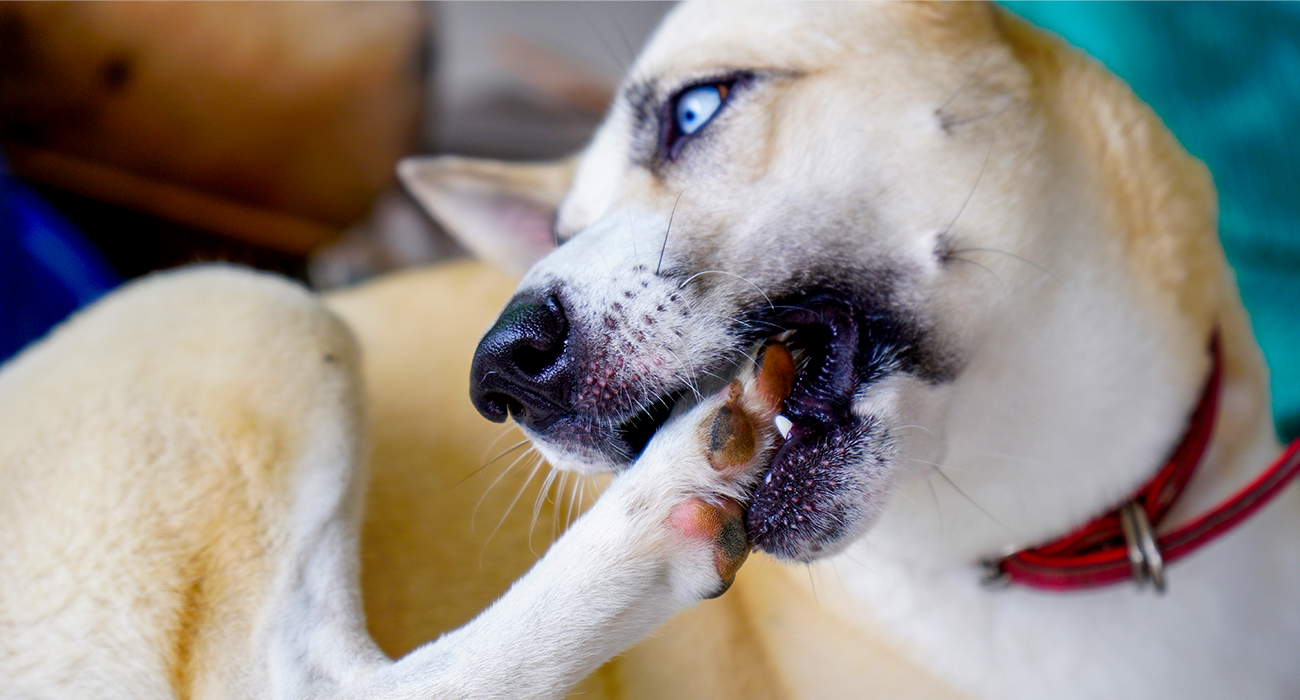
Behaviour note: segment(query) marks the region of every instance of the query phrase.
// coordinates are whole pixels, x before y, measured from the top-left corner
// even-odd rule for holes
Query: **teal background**
[[[1219,192],[1220,236],[1270,368],[1274,410],[1280,436],[1288,441],[1300,436],[1300,217],[1300,33],[1300,2],[1038,2],[1010,1],[1001,4],[1026,19],[1057,34],[1108,66],[1162,117],[1187,150],[1208,164]]]

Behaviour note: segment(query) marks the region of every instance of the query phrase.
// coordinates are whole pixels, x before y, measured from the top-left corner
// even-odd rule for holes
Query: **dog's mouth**
[[[852,411],[853,400],[862,384],[889,370],[896,355],[895,337],[885,329],[878,329],[852,306],[836,298],[824,297],[807,301],[763,323],[770,333],[754,341],[761,344],[776,340],[788,346],[797,366],[794,386],[775,423],[781,438],[768,469],[752,496],[747,513],[747,525],[755,546],[778,556],[805,561],[828,553],[855,526],[857,503],[848,503],[852,494],[862,495],[856,472],[868,461],[869,436],[879,437],[876,422],[859,418]],[[637,455],[688,391],[680,390],[663,395],[646,410],[619,426],[620,436]]]
[[[851,411],[859,389],[893,367],[898,345],[887,324],[879,326],[854,312],[854,308],[832,299],[821,299],[784,315],[782,339],[792,348],[797,370],[793,391],[784,403],[777,427],[784,439],[752,496],[746,514],[746,525],[755,547],[783,558],[808,561],[834,552],[865,526],[864,506],[875,495],[880,454],[886,441],[878,418],[863,419]]]
[[[781,450],[792,449],[810,434],[822,432],[851,418],[850,406],[861,380],[857,362],[861,337],[852,310],[845,305],[829,300],[821,300],[786,313],[776,323],[783,331],[776,336],[790,348],[796,363],[796,377],[793,391],[784,404],[782,416],[788,423],[777,425],[787,442]]]
[[[797,373],[794,390],[786,402],[778,426],[784,438],[797,442],[809,433],[824,432],[827,426],[843,423],[850,416],[849,407],[858,384],[856,361],[859,342],[858,325],[847,305],[829,300],[818,300],[791,310],[763,325],[777,330],[769,337],[785,344],[795,358]],[[658,429],[666,422],[676,406],[690,391],[684,388],[662,395],[639,413],[619,424],[616,433],[633,457],[640,454]]]

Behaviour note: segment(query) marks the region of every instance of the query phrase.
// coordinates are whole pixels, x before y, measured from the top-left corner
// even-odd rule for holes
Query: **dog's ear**
[[[438,222],[470,252],[488,262],[520,274],[555,247],[553,228],[555,211],[573,179],[576,157],[554,162],[522,164],[448,156],[409,158],[399,163],[398,172],[407,190]]]

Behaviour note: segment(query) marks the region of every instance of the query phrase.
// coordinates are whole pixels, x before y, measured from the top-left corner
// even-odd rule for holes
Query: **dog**
[[[438,475],[464,475],[465,462],[424,457],[482,445],[442,392],[448,364],[484,302],[505,296],[499,278],[473,266],[402,276],[322,301],[280,280],[218,267],[159,276],[118,292],[24,353],[0,372],[0,460],[7,489],[0,510],[0,697],[562,697],[572,685],[594,697],[1091,697],[1118,691],[1150,697],[1291,697],[1300,690],[1290,653],[1300,638],[1297,488],[1283,479],[1245,525],[1164,570],[1140,516],[1126,508],[1134,577],[1167,587],[1161,598],[1130,584],[1052,596],[1020,585],[1029,554],[1126,502],[1205,413],[1214,416],[1203,463],[1167,517],[1174,527],[1218,505],[1276,457],[1261,360],[1215,237],[1210,179],[1136,99],[1099,67],[992,6],[968,4],[685,5],[669,16],[628,76],[605,124],[579,158],[524,166],[445,158],[407,163],[401,173],[416,196],[481,255],[528,272],[473,354],[469,395],[489,419],[513,417],[552,465],[578,473],[620,472],[606,492],[497,603],[459,628],[462,607],[420,624],[410,607],[459,598],[447,572],[472,569],[481,549],[443,520],[456,494]],[[527,565],[527,517],[498,535],[522,544],[503,572]],[[447,632],[391,663],[393,649]],[[737,567],[749,547],[771,554]],[[993,591],[986,569],[1012,582]]]
[[[660,697],[861,697],[887,687],[912,698],[920,682],[981,698],[1298,696],[1300,673],[1291,658],[1300,639],[1300,490],[1277,442],[1268,408],[1264,366],[1216,237],[1215,193],[1204,167],[1185,153],[1150,110],[1104,69],[997,8],[975,4],[703,5],[674,10],[636,61],[590,146],[573,160],[518,166],[449,157],[407,162],[402,175],[419,201],[478,253],[527,274],[474,356],[471,393],[480,412],[495,421],[513,418],[554,467],[581,472],[622,469],[633,463],[670,409],[767,337],[794,347],[800,370],[783,407],[780,446],[747,504],[745,524],[756,549],[803,566],[792,576],[770,567],[736,585],[737,609],[675,629],[728,627],[741,642],[704,644],[709,653],[674,654],[661,643]],[[1215,545],[1186,555],[1167,543],[1255,498],[1243,486],[1265,472],[1271,501]],[[1052,558],[1107,527],[1118,567],[1065,574]],[[788,602],[812,586],[820,603],[797,621]],[[1188,464],[1199,464],[1184,489],[1159,485]],[[1112,581],[1122,578],[1166,591],[1157,598]],[[1031,586],[1088,591],[1047,595]]]

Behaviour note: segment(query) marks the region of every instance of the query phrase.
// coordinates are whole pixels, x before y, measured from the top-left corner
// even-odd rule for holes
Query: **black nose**
[[[555,295],[547,294],[522,294],[511,301],[478,345],[471,369],[471,399],[481,414],[496,422],[503,422],[511,413],[522,424],[535,429],[545,428],[569,410],[568,391],[573,384],[575,364],[568,341],[569,327],[562,307]]]

